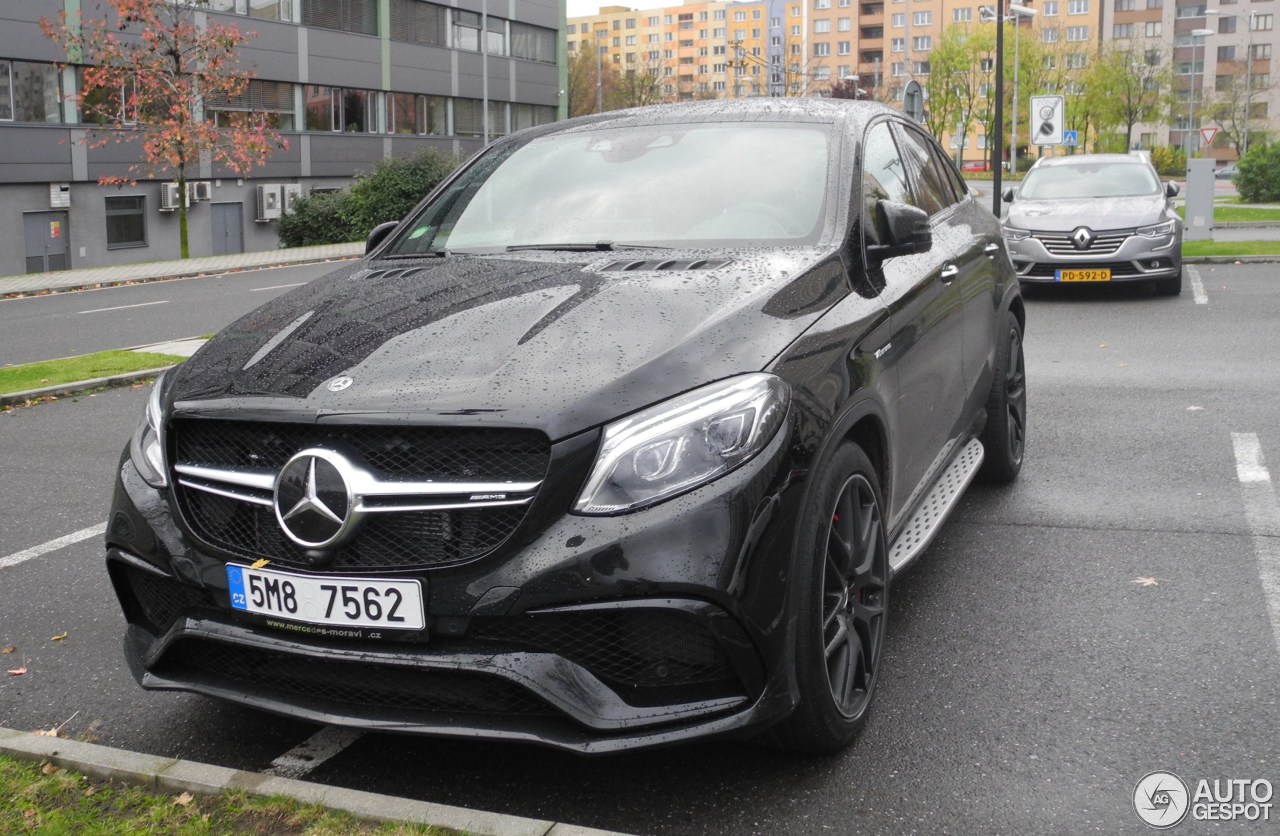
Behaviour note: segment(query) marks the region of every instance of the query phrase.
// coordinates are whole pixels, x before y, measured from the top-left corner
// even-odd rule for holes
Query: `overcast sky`
[[[630,0],[630,2],[602,2],[598,0],[567,0],[567,15],[572,18],[597,13],[601,6],[618,5],[634,9],[655,8],[670,5],[680,5],[680,0]]]

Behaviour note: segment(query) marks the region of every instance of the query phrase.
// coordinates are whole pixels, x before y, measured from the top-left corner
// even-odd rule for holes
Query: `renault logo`
[[[284,533],[295,543],[306,548],[319,549],[335,545],[351,531],[358,517],[354,512],[356,504],[349,475],[355,468],[343,455],[330,450],[315,448],[299,452],[286,463],[276,478],[273,502],[275,516]]]
[[[1072,233],[1071,238],[1075,246],[1079,250],[1084,250],[1090,248],[1095,238],[1094,233],[1086,227],[1079,227]]]

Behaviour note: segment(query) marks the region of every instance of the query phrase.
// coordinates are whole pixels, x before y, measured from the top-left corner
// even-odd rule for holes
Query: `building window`
[[[1050,17],[1057,16],[1059,12],[1059,5],[1058,0],[1046,0],[1043,6],[1043,15],[1046,17]]]
[[[1132,39],[1134,32],[1134,23],[1118,23],[1113,25],[1113,39]]]
[[[891,27],[896,28],[903,28],[905,25],[905,13],[896,13],[891,15]]]
[[[931,25],[932,17],[932,13],[929,11],[913,12],[912,19],[913,25],[920,26],[924,26]]]
[[[105,196],[106,240],[108,249],[143,247],[147,246],[145,223],[145,196]]]
[[[293,0],[210,0],[210,8],[215,11],[245,15],[256,18],[270,20],[293,21],[294,17],[293,12],[294,4]]]
[[[1087,67],[1087,54],[1083,53],[1072,53],[1067,56],[1066,65],[1068,69],[1081,69]]]
[[[304,92],[305,116],[305,130],[310,131],[361,133],[378,133],[378,94],[374,91],[313,85],[306,85]]]
[[[251,116],[256,115],[268,126],[279,131],[295,131],[293,84],[289,83],[251,79],[247,88],[238,96],[232,97],[223,95],[206,97],[204,104],[207,119],[220,127],[231,127],[239,122],[254,121]]]
[[[814,21],[814,34],[823,34],[831,32],[831,21],[828,19],[819,19]]]
[[[905,51],[905,38],[893,38],[891,41],[891,52],[897,53]]]
[[[1235,60],[1235,48],[1233,44],[1228,46],[1221,46],[1217,47],[1217,60],[1220,62]]]
[[[1042,37],[1043,43],[1048,44],[1056,43],[1058,40],[1058,30],[1053,28],[1046,28],[1042,30]]]
[[[390,9],[390,38],[399,41],[442,47],[447,45],[447,14],[449,10],[445,7],[416,0],[391,0]],[[583,24],[583,35],[588,33],[587,24]],[[569,26],[569,33],[573,34],[573,27]]]
[[[553,123],[556,119],[556,108],[552,106],[512,103],[511,108],[513,122],[512,131]]]
[[[929,51],[931,48],[931,36],[913,36],[912,41],[912,49],[915,51]]]
[[[851,55],[851,42],[846,41],[838,42],[838,49],[837,51],[839,55]]]
[[[1136,8],[1136,0],[1115,0],[1115,11],[1134,11]]]
[[[304,25],[370,35],[378,35],[378,0],[302,0],[302,21]]]
[[[1078,15],[1087,14],[1089,10],[1089,0],[1068,0],[1068,15]]]
[[[953,11],[953,22],[958,22],[960,23],[972,21],[972,8],[955,8]]]
[[[1148,38],[1157,38],[1161,36],[1162,32],[1162,22],[1158,21],[1154,21],[1145,23],[1145,36]]]
[[[852,31],[852,19],[847,17],[838,19],[837,30],[843,32]]]
[[[1274,16],[1271,14],[1258,14],[1253,17],[1252,25],[1250,27],[1250,31],[1271,31],[1273,28],[1273,22]]]
[[[60,104],[62,99],[60,75],[54,65],[34,62],[0,60],[0,121],[59,123],[63,121]]]
[[[1067,27],[1067,35],[1066,40],[1069,42],[1082,42],[1087,41],[1089,37],[1088,32],[1088,27],[1084,26]]]
[[[814,55],[819,57],[830,55],[830,43],[814,43]]]

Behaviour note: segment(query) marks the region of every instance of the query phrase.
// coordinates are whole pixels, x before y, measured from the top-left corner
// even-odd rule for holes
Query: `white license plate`
[[[232,607],[240,611],[311,624],[353,627],[367,627],[400,630],[422,630],[425,626],[422,586],[417,580],[389,580],[328,576],[311,576],[230,564],[226,566]]]

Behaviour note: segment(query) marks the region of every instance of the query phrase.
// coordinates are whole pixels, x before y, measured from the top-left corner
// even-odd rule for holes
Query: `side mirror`
[[[377,225],[369,234],[366,243],[365,254],[367,255],[377,248],[399,224],[399,221],[390,221]]]
[[[1176,183],[1170,182],[1165,183],[1165,197],[1171,198],[1177,196],[1180,191],[1179,187]]]
[[[880,222],[877,226],[885,232],[885,241],[881,244],[867,246],[867,254],[870,259],[880,261],[893,257],[927,252],[932,246],[932,232],[929,225],[928,214],[920,208],[887,200],[877,201],[876,209]]]
[[[1015,189],[1011,187],[1004,190],[1002,194],[1002,198],[1003,202],[1010,203],[1014,202]]]

